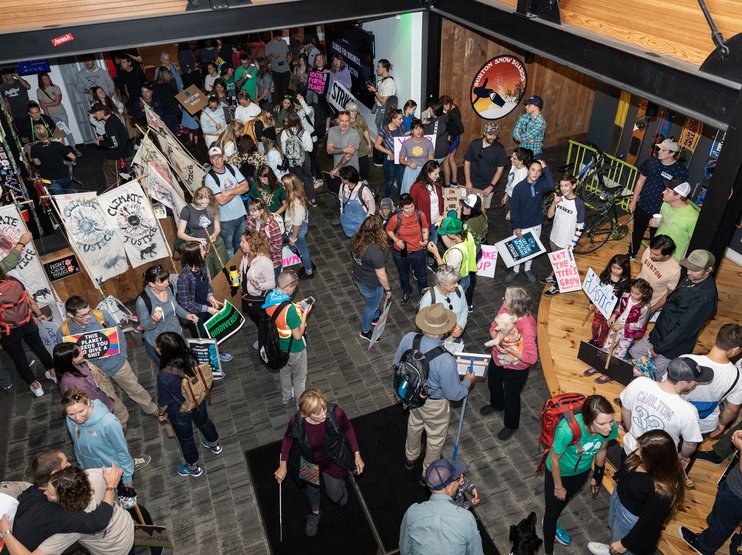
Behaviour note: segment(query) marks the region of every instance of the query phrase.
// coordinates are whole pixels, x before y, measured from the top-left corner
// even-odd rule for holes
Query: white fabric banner
[[[39,306],[46,306],[51,304],[56,300],[52,287],[42,266],[33,242],[29,242],[24,248],[21,254],[21,258],[17,266],[6,273],[18,279],[26,288],[30,296],[36,301]],[[18,242],[21,235],[27,231],[25,223],[13,204],[0,207],[0,259],[5,258]]]
[[[174,136],[170,135],[169,132],[165,136],[157,135],[158,140],[161,150],[169,160],[175,172],[188,190],[192,193],[203,184],[206,173],[202,166],[191,157]]]
[[[138,181],[134,180],[124,184],[98,197],[102,209],[106,217],[115,230],[123,244],[131,265],[135,268],[161,258],[170,256],[166,240],[153,211],[149,200],[144,193]]]
[[[160,169],[154,163],[150,162],[148,166],[148,172],[143,181],[148,192],[151,197],[171,209],[173,213],[176,224],[179,220],[180,213],[187,203],[183,197],[180,188],[172,183],[167,175],[162,173]]]
[[[81,193],[52,196],[62,217],[67,233],[67,237],[76,252],[83,262],[85,268],[91,278],[99,285],[106,280],[126,272],[128,268],[124,246],[103,212],[94,192]]]

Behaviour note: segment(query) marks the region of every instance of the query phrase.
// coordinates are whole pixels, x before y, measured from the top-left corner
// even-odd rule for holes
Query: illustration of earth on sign
[[[512,56],[503,55],[493,58],[483,65],[476,75],[471,85],[470,96],[472,107],[480,117],[490,120],[500,119],[516,109],[525,92],[527,83],[527,75],[524,63]]]

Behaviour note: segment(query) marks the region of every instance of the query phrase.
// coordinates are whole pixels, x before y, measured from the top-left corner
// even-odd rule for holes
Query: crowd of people
[[[35,396],[45,395],[23,348],[24,340],[58,386],[77,465],[71,465],[61,451],[43,451],[33,462],[33,484],[13,485],[20,504],[12,529],[7,518],[0,519],[0,533],[10,553],[55,553],[78,540],[94,553],[128,553],[134,531],[113,500],[134,497],[136,472],[152,462],[149,456],[132,456],[126,441],[129,413],[114,383],[146,413],[171,426],[184,458],[174,471],[182,477],[200,477],[204,472],[192,424],[198,429],[202,450],[218,456],[223,450],[205,401],[195,404],[180,388],[200,370],[184,336],[184,324],[194,338],[205,334],[203,323],[223,306],[210,282],[238,252],[242,311],[259,328],[266,318],[275,325],[284,362],[278,369],[282,404],[294,413],[287,423],[275,478],[280,484],[289,473],[305,485],[310,507],[304,530],[312,537],[320,531],[321,490],[340,507],[348,502],[345,476],[364,472],[363,445],[345,412],[309,381],[307,329],[315,298],[293,299],[300,280],[310,280],[323,270],[312,263],[310,213],[314,219],[321,144],[332,161],[327,184],[336,197],[337,222],[348,241],[350,276],[362,299],[358,328],[359,348],[377,339],[373,330],[396,290],[387,270],[390,254],[398,273],[400,305],[415,301],[417,330],[405,334],[390,361],[397,368],[417,352],[427,367],[425,400],[409,409],[403,468],[411,473],[422,459],[419,482],[433,493],[429,501],[411,506],[401,523],[400,549],[403,554],[482,553],[481,539],[469,509],[479,503],[479,490],[464,477],[465,464],[443,458],[453,403],[464,399],[476,382],[474,373],[459,375],[452,345],[461,341],[470,319],[485,317],[474,309],[481,244],[493,242],[487,214],[498,187],[515,237],[539,236],[546,217],[553,220],[550,250],[573,249],[583,232],[586,211],[571,174],[556,175],[542,158],[546,122],[542,97],[530,96],[514,128],[510,168],[497,123],[487,122],[463,156],[464,194],[455,210],[444,211],[444,188],[459,185],[456,155],[464,130],[459,109],[445,94],[416,116],[417,103],[411,99],[399,110],[390,61],[378,60],[376,82],[367,84],[374,96],[377,137],[374,142],[355,101],[335,111],[321,94],[306,88],[309,71],[321,72],[349,87],[351,76],[339,54],[327,59],[310,38],[304,41],[296,56],[278,30],[269,41],[238,45],[219,40],[179,46],[177,66],[164,51],[152,82],[147,80],[137,51],[117,52],[115,80],[88,55],[78,75],[79,90],[89,96],[98,145],[106,149],[105,183],[117,184],[119,163],[135,132],[134,121],[146,122],[144,105],[151,107],[175,133],[195,143],[201,134],[208,149],[209,174],[179,215],[176,247],[181,253],[182,271],[174,276],[161,263],[147,268],[135,306],[146,352],[158,370],[155,395],[142,388],[128,361],[124,341],[117,356],[89,360],[63,336],[120,325],[108,312],[92,308],[80,296],[70,296],[52,357],[43,347],[33,316],[44,317],[21,283],[6,273],[18,264],[27,234],[0,264],[0,291],[16,300],[3,314],[0,342]],[[630,208],[636,217],[629,253],[612,257],[598,278],[619,300],[608,318],[593,306],[591,344],[635,363],[637,378],[621,392],[619,420],[612,402],[599,394],[586,397],[574,427],[560,421],[546,462],[543,530],[546,555],[572,540],[558,517],[587,481],[596,495],[603,482],[608,443],[623,429],[623,455],[611,502],[609,543],[590,542],[591,553],[653,553],[665,521],[683,503],[686,470],[696,457],[717,462],[742,446],[742,432],[733,430],[742,402],[739,355],[742,350],[742,330],[737,323],[724,323],[707,355],[693,354],[699,334],[719,303],[713,276],[718,261],[705,249],[686,252],[695,221],[686,201],[690,191],[683,165],[676,162],[677,143],[666,139],[642,166]],[[506,290],[498,313],[491,317],[487,384],[490,402],[478,409],[483,418],[502,413],[499,441],[508,441],[520,428],[522,391],[538,358],[534,301],[528,290],[513,283],[521,273],[518,263],[505,275]],[[59,150],[49,138],[66,115],[59,108],[62,95],[47,76],[40,80],[38,104],[22,100],[28,84],[19,76],[4,75],[3,93],[31,155],[56,188],[69,191],[70,183],[58,168],[60,160],[76,161],[74,145]],[[681,528],[681,538],[703,555],[714,553],[740,520],[729,504],[742,506],[742,466],[723,482],[703,533]],[[174,96],[192,83],[209,92],[207,105],[197,119],[174,102]],[[384,168],[383,196],[379,201],[368,181],[371,161]],[[632,277],[631,260],[637,257],[647,225],[653,230],[637,277]],[[728,438],[726,450],[697,451],[704,438]],[[295,252],[302,264],[298,272],[283,266],[284,245]],[[548,297],[559,293],[554,276],[542,276]],[[13,387],[9,372],[0,366],[0,384],[7,392]],[[533,284],[537,279],[529,259],[524,265],[525,278]],[[544,215],[542,198],[554,191],[554,197]],[[394,139],[407,136],[396,158]]]

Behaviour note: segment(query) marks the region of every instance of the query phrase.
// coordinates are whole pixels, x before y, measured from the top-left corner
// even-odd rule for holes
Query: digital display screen
[[[34,60],[19,62],[17,71],[19,75],[23,76],[26,75],[31,75],[50,71],[48,60],[43,60]]]

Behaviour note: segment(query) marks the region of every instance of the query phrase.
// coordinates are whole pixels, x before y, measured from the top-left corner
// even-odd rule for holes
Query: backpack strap
[[[581,460],[583,454],[581,444],[580,446],[581,433],[581,429],[575,417],[574,413],[570,410],[563,413],[562,417],[569,427],[572,435],[572,440],[568,445],[576,445],[578,456],[574,469],[576,470]]]
[[[277,326],[277,319],[282,312],[291,304],[290,301],[284,301],[279,304],[270,317],[273,323]],[[287,350],[290,354],[292,345],[294,339],[292,330],[288,330],[290,331],[290,338],[288,348]]]
[[[217,186],[219,185],[220,181],[217,173],[212,169],[208,173],[212,178]],[[236,171],[230,163],[225,163],[225,167],[236,180]]]
[[[367,185],[364,183],[362,183],[357,194],[357,198],[361,203],[365,211],[368,213],[368,208],[367,204],[363,198],[363,194],[364,188],[367,188]]]
[[[397,222],[395,228],[395,235],[397,235],[401,227],[402,222],[401,221],[402,212],[401,211],[396,214],[397,218]],[[417,208],[415,211],[421,235],[421,241],[423,239],[421,213]]]

